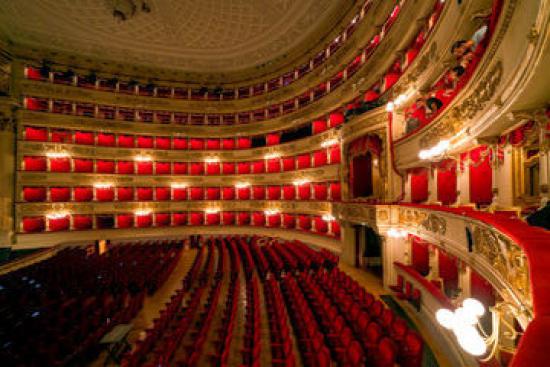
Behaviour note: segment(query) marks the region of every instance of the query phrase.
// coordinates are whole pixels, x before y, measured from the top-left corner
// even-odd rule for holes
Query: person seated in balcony
[[[426,116],[429,118],[433,118],[443,106],[443,103],[438,97],[434,95],[432,96],[426,100],[426,104],[428,108],[429,111]]]
[[[470,40],[462,40],[456,41],[453,45],[451,49],[451,53],[456,57],[460,65],[465,69],[471,64],[477,64],[481,55],[480,55],[484,48],[482,44],[486,37],[488,32],[488,26],[483,24],[474,34]]]
[[[443,106],[445,106],[453,99],[456,94],[462,87],[461,76],[465,73],[465,69],[459,65],[447,72],[445,76],[438,81],[434,87],[434,91],[432,94],[433,96],[442,102]]]
[[[361,106],[361,104],[358,100],[354,100],[352,101],[346,105],[345,113],[344,115],[346,119],[346,120],[350,117],[354,115],[359,113],[358,109],[359,110]]]
[[[410,107],[406,109],[405,113],[406,123],[406,135],[414,131],[423,126],[427,123],[427,113],[429,112],[427,108],[426,99],[423,97],[419,97]]]
[[[362,103],[357,112],[359,114],[366,112],[374,108],[376,108],[382,105],[382,103],[380,100],[380,87],[376,86],[366,92],[365,92]]]
[[[535,212],[529,215],[526,219],[527,223],[532,226],[535,226],[543,228],[550,231],[550,200],[545,205],[540,208]]]

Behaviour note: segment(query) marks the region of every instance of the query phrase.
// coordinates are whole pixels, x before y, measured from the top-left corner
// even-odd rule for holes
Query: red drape
[[[140,148],[150,149],[154,147],[154,144],[153,137],[149,136],[138,136],[137,139],[137,147]]]
[[[129,148],[133,148],[135,144],[134,136],[128,135],[118,135],[118,146],[121,147]]]
[[[426,276],[429,272],[429,245],[418,237],[412,237],[411,254],[411,259],[412,267],[419,273],[423,276]]]
[[[207,200],[219,200],[220,198],[220,188],[216,187],[210,187],[206,189],[206,196]]]
[[[117,189],[117,193],[118,201],[133,201],[134,199],[134,188],[132,187],[118,187]]]
[[[105,174],[114,173],[115,171],[115,165],[114,161],[98,160],[96,162],[96,172],[99,173],[107,173]]]
[[[50,161],[50,171],[53,172],[70,172],[71,168],[71,162],[69,158],[50,158],[49,163]]]
[[[231,212],[223,212],[222,217],[223,225],[234,225],[235,223],[235,213]]]
[[[179,137],[174,137],[173,140],[173,149],[180,150],[186,150],[188,147],[188,143],[187,138]]]
[[[223,200],[234,200],[235,198],[235,188],[233,187],[224,187],[222,191],[222,196]]]
[[[271,186],[267,187],[267,199],[270,200],[280,200],[281,196],[281,187],[279,186]]]
[[[167,175],[171,173],[171,163],[169,162],[156,162],[155,165],[155,174],[160,175]]]
[[[235,174],[235,167],[236,169],[235,163],[229,162],[226,162],[222,163],[222,173],[226,175],[230,175]]]
[[[74,190],[74,200],[77,202],[85,202],[93,200],[93,189],[90,187],[76,187],[72,190]]]
[[[302,154],[297,157],[297,168],[299,169],[303,169],[310,168],[311,166],[311,158],[309,154]]]
[[[171,141],[169,137],[157,137],[159,136],[155,137],[155,145],[156,149],[161,149],[166,150],[171,149]]]
[[[184,212],[180,213],[173,213],[172,216],[172,222],[174,226],[178,226],[187,224],[187,213],[182,213]]]
[[[492,174],[490,149],[484,146],[469,151],[470,163],[469,171],[470,175],[469,179],[470,193],[470,201],[477,204],[484,205],[490,204],[492,201]]]
[[[411,199],[412,202],[422,202],[428,200],[428,170],[424,168],[412,170],[409,173],[411,177],[410,181]]]
[[[46,188],[42,187],[24,187],[23,190],[23,199],[28,202],[42,202],[46,200],[47,195]]]
[[[46,171],[47,167],[47,162],[45,157],[32,157],[26,156],[28,157],[24,157],[24,167],[25,171]]]
[[[186,175],[188,171],[188,164],[185,162],[174,162],[173,165],[173,174],[184,175]]]
[[[173,188],[172,191],[172,196],[173,200],[178,201],[188,200],[187,199],[187,188]]]
[[[97,188],[95,189],[96,199],[98,201],[113,201],[114,199],[114,189],[112,188]],[[120,197],[120,190],[119,192],[119,196],[118,201],[122,200]]]
[[[93,225],[93,220],[92,216],[86,215],[74,215],[73,218],[73,226],[75,230],[85,230],[92,229]]]
[[[170,187],[156,187],[155,190],[155,199],[158,201],[166,201],[171,199]]]
[[[74,172],[79,173],[89,173],[93,172],[93,160],[89,159],[74,159]]]
[[[155,216],[155,226],[159,227],[170,226],[171,221],[170,214],[168,213],[156,213]]]
[[[52,202],[65,202],[70,201],[71,195],[71,189],[67,187],[51,187],[50,190],[50,198]]]
[[[457,198],[457,191],[456,172],[457,166],[456,161],[452,160],[446,160],[437,165],[437,200],[446,206],[455,202]]]
[[[438,259],[439,263],[439,275],[443,280],[445,288],[447,295],[450,292],[454,292],[458,287],[458,276],[457,259],[450,255],[440,250]]]
[[[97,145],[101,146],[105,146],[112,147],[116,145],[115,139],[115,135],[114,134],[104,133],[98,133],[97,138]]]

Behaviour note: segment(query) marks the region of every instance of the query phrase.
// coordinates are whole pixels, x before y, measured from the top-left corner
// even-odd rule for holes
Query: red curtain
[[[491,156],[490,149],[484,146],[472,150],[469,154],[470,160],[469,174],[470,173],[469,181],[470,191],[470,201],[477,204],[484,205],[490,204],[492,201],[492,179]]]
[[[411,177],[410,181],[411,197],[411,201],[416,203],[426,201],[428,198],[428,170],[424,168],[418,168],[420,169],[411,170],[409,173]]]
[[[242,212],[238,213],[238,224],[241,225],[249,225],[250,223],[250,213],[246,212]]]
[[[298,199],[301,200],[309,200],[311,196],[311,184],[307,183],[306,184],[298,185]]]
[[[330,127],[334,127],[344,123],[345,119],[344,114],[340,112],[334,112],[329,115],[329,123]]]
[[[314,167],[318,167],[323,166],[327,164],[327,154],[326,150],[322,150],[313,153],[313,165]]]
[[[137,165],[137,173],[140,175],[151,175],[153,172],[153,162],[137,162],[136,167]]]
[[[74,135],[75,144],[88,145],[93,145],[94,143],[94,135],[92,132],[88,132],[76,131]]]
[[[45,230],[45,219],[42,217],[26,217],[22,219],[23,225],[23,231],[32,233],[35,232],[41,232]]]
[[[229,162],[226,162],[222,163],[222,173],[225,175],[230,175],[235,174],[235,163]]]
[[[117,193],[118,201],[133,201],[134,199],[134,191],[133,187],[118,187],[117,189]]]
[[[52,130],[51,133],[51,140],[52,142],[61,143],[72,143],[73,140],[72,136],[73,132],[66,130]]]
[[[282,187],[283,193],[283,200],[294,200],[296,195],[296,190],[294,186],[292,185],[286,185]]]
[[[74,193],[74,200],[77,202],[83,202],[92,201],[93,199],[93,189],[90,187],[76,187],[73,189]]]
[[[315,217],[314,219],[315,227],[315,231],[323,234],[328,232],[328,223],[325,221],[320,217]]]
[[[267,199],[270,200],[280,200],[281,196],[281,187],[279,186],[271,186],[267,187]]]
[[[50,158],[50,171],[53,172],[70,172],[71,168],[71,162],[69,158]]]
[[[297,169],[303,169],[310,168],[311,166],[311,158],[309,154],[302,154],[297,157]]]
[[[456,172],[457,166],[456,161],[452,160],[446,160],[437,165],[437,200],[441,202],[442,204],[447,205],[451,204],[455,202],[457,198],[457,191]]]
[[[144,201],[148,201],[153,200],[153,189],[149,187],[138,187],[137,190],[137,200]]]
[[[157,137],[159,136],[155,137],[155,145],[156,149],[161,149],[166,150],[171,149],[171,142],[169,137]]]
[[[220,173],[220,163],[218,162],[210,162],[206,163],[206,169],[207,175],[219,175]]]
[[[155,174],[160,175],[169,175],[171,172],[171,163],[169,162],[155,162]]]
[[[98,133],[97,138],[97,145],[101,146],[105,146],[112,147],[116,145],[115,139],[115,135],[114,134],[104,133]]]
[[[204,139],[192,138],[190,139],[189,140],[189,148],[192,150],[203,150],[204,148]]]
[[[210,150],[219,150],[220,148],[220,140],[218,139],[207,139],[206,146],[207,149]]]
[[[190,163],[190,165],[189,174],[194,175],[203,175],[204,171],[204,164],[201,162],[192,162],[194,163]]]
[[[298,218],[298,224],[300,229],[305,230],[310,230],[311,228],[311,219],[309,216],[305,215],[299,215]]]
[[[266,139],[266,145],[269,146],[276,145],[280,144],[280,134],[278,133],[270,133],[272,134],[267,134]]]
[[[296,224],[296,219],[294,215],[288,214],[283,214],[283,226],[286,228],[290,229],[295,228]]]
[[[25,140],[30,141],[39,141],[46,142],[48,139],[48,132],[46,128],[25,127]]]
[[[166,187],[156,187],[155,190],[155,199],[158,201],[166,201],[171,199],[171,197],[170,188]]]
[[[446,293],[449,294],[455,291],[458,287],[458,276],[457,259],[441,250],[439,252],[439,275],[443,280]]]
[[[411,259],[412,267],[419,273],[424,276],[428,275],[429,271],[429,245],[418,237],[412,237],[411,254]]]
[[[173,200],[178,201],[188,200],[187,199],[187,188],[173,188],[172,191],[173,196]]]
[[[101,202],[108,201],[113,201],[114,199],[114,189],[112,188],[97,188],[95,189],[96,199],[98,201],[103,201]],[[119,192],[119,196],[118,200],[121,200],[120,195],[120,190]]]
[[[206,224],[209,225],[219,225],[220,223],[220,214],[218,213],[207,213],[206,216]]]
[[[222,192],[222,196],[223,200],[234,200],[235,198],[235,188],[233,187],[224,187]]]
[[[89,159],[74,159],[74,172],[79,173],[89,173],[93,172],[93,160]]]
[[[237,140],[237,147],[240,149],[247,149],[251,148],[251,140],[250,138],[240,137]]]
[[[156,213],[155,216],[155,226],[160,227],[170,226],[171,221],[170,214],[168,213]]]
[[[206,196],[207,200],[219,200],[220,198],[220,188],[214,187],[210,187],[206,189]]]
[[[251,193],[250,187],[243,187],[237,189],[237,199],[240,200],[249,200],[251,195],[250,191]]]
[[[85,230],[92,229],[93,225],[93,220],[92,216],[86,215],[74,215],[73,218],[73,226],[75,230]]]
[[[153,219],[152,214],[148,214],[144,215],[137,215],[136,218],[136,225],[138,228],[142,228],[151,227],[153,222]]]
[[[282,159],[283,165],[283,171],[291,171],[295,169],[295,161],[294,157],[286,157]]]
[[[173,213],[172,216],[172,222],[174,226],[178,226],[187,224],[187,213]]]
[[[48,219],[48,223],[49,231],[61,231],[68,230],[70,227],[70,220],[68,216],[65,216],[67,217],[52,219]]]
[[[45,157],[32,157],[26,156],[28,157],[24,157],[24,167],[25,171],[46,171],[47,167],[47,162]]]
[[[128,135],[118,135],[118,145],[119,147],[132,148],[136,145],[135,144],[134,136]]]
[[[337,183],[332,183],[330,184],[330,188],[331,200],[333,201],[337,201],[341,200],[341,186],[339,182],[335,182]]]
[[[327,122],[323,120],[317,120],[312,122],[312,133],[315,135],[327,130]]]
[[[237,170],[238,174],[250,174],[250,162],[239,162],[237,165]]]
[[[323,183],[324,184],[315,183],[317,184],[313,184],[314,195],[314,199],[317,200],[327,200],[328,196],[328,190],[327,185]]]
[[[115,165],[114,161],[98,160],[96,162],[96,172],[99,173],[107,173],[105,174],[114,173],[115,171]]]
[[[179,137],[174,137],[173,140],[173,149],[180,150],[186,150],[188,147],[188,143],[187,138]]]
[[[278,158],[274,158],[276,159],[268,159],[267,162],[267,172],[269,173],[273,173],[280,172],[281,168],[281,160]],[[255,172],[253,173],[257,173],[259,172]]]
[[[222,139],[222,149],[227,150],[231,150],[235,149],[235,139],[229,138],[224,138],[226,139]]]
[[[24,187],[23,190],[23,199],[28,202],[41,202],[45,201],[47,196],[46,189],[47,188],[41,187]]]
[[[330,163],[331,164],[336,164],[340,163],[341,159],[340,146],[334,146],[330,148],[329,147]]]
[[[203,200],[204,198],[204,189],[201,187],[192,187],[189,189],[191,201],[192,200]]]
[[[264,213],[260,212],[256,212],[252,213],[252,224],[255,226],[265,226],[265,217]]]
[[[134,222],[134,218],[133,215],[129,214],[118,214],[116,217],[117,228],[129,228],[133,227]]]
[[[184,175],[186,175],[188,170],[188,166],[186,162],[174,162],[173,165],[173,174]]]
[[[134,162],[130,161],[118,161],[117,164],[117,173],[122,174],[133,174],[134,172]]]
[[[280,227],[281,225],[281,218],[280,214],[274,214],[272,215],[268,215],[267,218],[267,223],[268,227]]]
[[[356,156],[352,159],[350,172],[349,175],[349,179],[352,190],[352,194],[354,198],[361,197],[366,197],[373,194],[372,164],[372,156],[368,151],[367,154]]]
[[[70,201],[71,196],[71,192],[70,188],[66,187],[51,187],[50,190],[50,198],[52,202],[65,202]]]
[[[252,189],[252,195],[254,200],[264,200],[265,198],[265,194],[266,194],[264,186],[254,186]]]
[[[339,223],[336,221],[332,221],[331,224],[331,232],[332,232],[334,236],[339,238],[340,236],[341,231]]]
[[[137,139],[137,146],[138,148],[151,149],[155,146],[154,145],[153,137],[149,136],[138,136]]]
[[[234,225],[235,223],[235,213],[231,212],[223,212],[222,217],[223,225]]]
[[[193,212],[191,213],[190,214],[189,221],[190,225],[199,226],[197,225],[202,225],[204,221],[204,214],[202,213],[197,212]]]

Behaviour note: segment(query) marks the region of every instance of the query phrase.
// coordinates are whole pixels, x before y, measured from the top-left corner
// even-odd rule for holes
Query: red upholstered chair
[[[114,189],[111,187],[106,187],[104,188],[95,188],[95,194],[96,200],[102,202],[113,201],[114,199]],[[118,200],[122,200],[119,197]]]
[[[341,231],[339,223],[336,221],[331,221],[330,223],[331,227],[331,231],[334,236],[338,238],[339,236],[340,238]]]
[[[318,167],[323,166],[327,164],[327,154],[326,150],[321,150],[313,153],[313,165],[314,167]]]
[[[117,215],[116,216],[116,227],[119,228],[129,228],[133,227],[134,223],[134,216],[131,214],[119,214]]]
[[[115,162],[110,160],[96,160],[96,173],[98,173],[111,174],[115,172]]]
[[[181,212],[179,213],[173,213],[172,216],[172,224],[175,226],[186,225],[187,223],[187,213]]]
[[[206,190],[206,199],[209,200],[219,200],[220,198],[220,188],[216,187],[208,187]]]
[[[282,160],[283,171],[291,171],[295,169],[295,158],[293,157],[283,157]]]
[[[55,232],[56,231],[62,231],[69,230],[70,228],[70,219],[68,215],[67,216],[60,218],[52,218],[48,219],[48,227],[49,231]]]
[[[267,172],[266,171],[265,164],[266,163],[262,160],[258,161],[254,161],[250,163],[251,165],[251,173],[255,174],[259,174]]]
[[[324,234],[328,232],[328,223],[320,217],[315,217],[314,219],[315,231],[318,233]]]
[[[45,157],[33,157],[27,156],[23,158],[24,166],[24,170],[27,171],[46,171],[47,167],[47,161]]]
[[[94,140],[94,133],[90,132],[76,131],[74,134],[74,140],[75,144],[86,145],[94,145],[95,141]]]
[[[117,139],[118,145],[118,147],[130,148],[134,148],[135,146],[135,141],[134,136],[130,135],[118,135]]]
[[[50,190],[50,198],[52,202],[65,202],[70,201],[71,197],[71,189],[67,187],[51,187]]]
[[[220,223],[220,213],[207,213],[205,214],[206,220],[206,224],[209,225],[219,225]]]
[[[231,212],[223,212],[222,215],[222,219],[223,225],[233,225],[235,224],[235,220],[236,218],[235,213]]]
[[[283,226],[288,229],[292,229],[295,228],[296,224],[296,219],[294,215],[285,213],[284,215],[283,213]]]
[[[240,200],[249,200],[251,196],[251,191],[250,187],[242,187],[236,189],[237,193],[237,199]]]
[[[222,174],[227,175],[231,175],[235,174],[236,168],[236,167],[235,163],[231,162],[226,162],[222,163]]]
[[[401,318],[397,317],[396,318],[394,322],[393,322],[391,326],[390,335],[394,341],[399,342],[400,342],[404,341],[405,337],[409,330],[408,326],[405,320]]]
[[[171,189],[168,187],[156,187],[155,190],[155,200],[158,201],[167,201],[171,199]]]
[[[168,213],[155,213],[155,226],[157,227],[161,227],[170,226],[171,222],[171,215]]]
[[[153,223],[153,216],[150,212],[149,214],[144,214],[136,215],[135,219],[136,223],[136,227],[141,228],[151,227]]]
[[[327,130],[328,126],[327,121],[323,120],[317,120],[312,122],[312,134],[318,134]]]
[[[337,145],[329,148],[329,156],[330,164],[337,164],[341,162],[340,147],[341,146]]]
[[[190,199],[193,200],[203,200],[204,198],[204,188],[200,187],[190,187],[189,190]]]
[[[221,147],[220,140],[218,139],[207,139],[206,142],[206,149],[209,150],[220,150],[220,145]]]
[[[169,162],[155,162],[155,174],[158,175],[167,175],[171,174],[171,163]]]
[[[280,200],[281,196],[281,187],[279,186],[268,186],[267,189],[267,199],[270,200]]]
[[[341,187],[340,183],[336,183],[338,182],[334,183],[331,183],[330,186],[330,192],[331,200],[333,201],[337,201],[341,200]]]
[[[73,215],[72,220],[73,218],[73,226],[74,230],[85,230],[92,229],[93,227],[93,217],[89,215]]]
[[[237,217],[238,221],[238,225],[250,225],[251,218],[249,212],[239,212]]]
[[[250,162],[239,162],[237,165],[237,173],[240,174],[250,174],[251,171]]]
[[[152,175],[153,173],[153,162],[147,161],[149,162],[136,162],[137,174],[142,175]]]
[[[93,171],[93,160],[89,159],[84,159],[76,158],[78,159],[74,159],[74,172],[79,173],[92,173]]]
[[[188,166],[187,162],[174,162],[173,165],[173,174],[180,175],[186,175],[188,171]]]
[[[134,199],[134,188],[132,187],[118,187],[117,190],[117,197],[118,201],[133,201]]]
[[[206,164],[205,162],[206,168],[206,174],[209,175],[219,175],[220,173],[220,163],[218,162],[207,162]]]
[[[327,200],[328,196],[328,189],[327,184],[323,183],[314,183],[313,185],[314,199],[317,200]]]
[[[224,187],[222,190],[222,199],[225,200],[234,200],[235,198],[235,188],[233,187]]]
[[[278,214],[274,214],[266,215],[267,222],[267,226],[269,227],[276,228],[281,226],[281,215],[277,213]]]
[[[46,201],[47,197],[47,193],[46,188],[42,187],[24,187],[23,190],[23,200],[29,202],[41,202]]]
[[[299,229],[305,230],[309,231],[311,228],[311,219],[309,216],[305,215],[299,215],[298,218],[298,223]]]
[[[148,201],[153,200],[153,189],[150,187],[139,187],[136,189],[137,195],[137,200],[142,201]]]
[[[203,225],[204,221],[204,214],[201,212],[192,212],[190,213],[189,214],[189,224],[192,225],[196,226]]]
[[[255,200],[264,200],[266,192],[265,191],[265,187],[263,186],[254,186],[252,189],[252,199]]]
[[[110,133],[98,133],[97,136],[97,145],[99,146],[114,147],[116,144],[115,135]]]
[[[30,141],[39,141],[44,142],[48,141],[48,130],[45,128],[25,127],[25,140]]]
[[[298,200],[309,200],[311,197],[311,184],[309,183],[304,183],[306,184],[299,185],[297,186],[298,194]]]
[[[204,163],[200,162],[192,162],[194,163],[190,163],[189,172],[190,175],[203,175],[204,173]]]
[[[49,159],[50,167],[50,171],[53,172],[70,172],[71,170],[71,162],[70,158],[51,158]]]
[[[173,140],[173,149],[178,150],[187,150],[188,148],[188,142],[187,138],[181,137],[174,137]]]
[[[294,200],[296,196],[296,189],[294,185],[286,185],[282,187],[283,195],[283,200]]]
[[[252,225],[254,226],[258,226],[262,227],[265,226],[265,214],[262,212],[253,212],[252,215]]]
[[[154,148],[154,141],[152,136],[138,136],[137,139],[137,147],[139,148],[150,149]]]
[[[191,138],[190,140],[189,138],[189,146],[190,150],[203,150],[204,148],[204,139],[195,138]]]
[[[117,173],[120,174],[134,174],[134,162],[132,161],[118,161],[117,164]]]
[[[162,137],[158,136],[156,137],[155,138],[155,148],[158,149],[167,150],[171,149],[171,141],[170,137]]]
[[[310,154],[304,154],[297,156],[297,169],[303,169],[310,168],[311,166],[311,158]]]
[[[231,150],[235,149],[235,139],[231,138],[226,138],[222,139],[222,149],[225,150]]]
[[[374,367],[394,367],[396,359],[397,350],[395,345],[390,338],[384,337],[380,342],[377,350],[374,355],[372,362]]]
[[[280,144],[280,134],[278,133],[271,133],[266,135],[266,144],[267,146],[271,146]]]
[[[187,188],[172,188],[172,200],[179,201],[187,200]]]
[[[366,348],[369,355],[373,356],[378,348],[379,341],[382,337],[383,333],[382,329],[380,325],[374,321],[371,321],[363,332],[363,343]]]
[[[391,325],[395,319],[395,315],[393,311],[387,308],[382,311],[382,314],[379,320],[378,320],[382,327],[388,329]]]
[[[345,118],[343,113],[339,112],[334,112],[329,115],[329,126],[332,127],[330,128],[335,127],[345,122]]]
[[[275,159],[270,159],[266,160],[267,172],[270,173],[276,173],[281,171],[281,159],[279,158],[273,158]]]
[[[251,148],[251,139],[246,137],[239,137],[237,140],[237,147],[240,149],[247,149]]]
[[[422,366],[423,340],[417,332],[410,330],[406,336],[399,355],[400,365],[404,367],[418,367]]]
[[[42,232],[45,230],[45,221],[44,217],[24,217],[22,221],[23,232],[29,233]]]
[[[55,130],[51,130],[51,137],[50,141],[52,142],[59,143],[73,143],[73,132],[68,130],[54,129]]]

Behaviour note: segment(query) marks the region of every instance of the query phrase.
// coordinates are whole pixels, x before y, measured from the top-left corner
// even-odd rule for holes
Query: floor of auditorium
[[[181,286],[181,282],[191,267],[197,252],[197,249],[185,249],[175,269],[163,286],[156,291],[154,295],[146,297],[143,308],[132,322],[133,328],[128,337],[130,343],[135,342],[143,331],[152,325],[154,320],[176,289]],[[371,273],[340,263],[339,267],[374,295],[378,297],[389,294],[383,287],[381,279]],[[432,351],[440,367],[447,367],[451,366],[443,351],[437,349],[426,332],[419,325],[414,315],[408,312],[408,317],[413,321]],[[263,329],[265,333],[261,338],[267,342],[262,347],[261,366],[270,366],[271,357],[270,353],[268,321],[265,310],[261,311]],[[239,349],[239,338],[237,337],[232,344],[232,349],[237,353],[230,353],[229,366],[238,366],[242,365]],[[102,352],[98,358],[89,367],[97,367],[104,366],[104,362],[107,356],[106,352]],[[298,346],[294,342],[294,352],[298,367],[302,366]],[[240,323],[236,326],[235,335],[243,334],[244,324]],[[240,305],[237,317],[244,320],[244,306]],[[244,305],[245,289],[241,288],[242,295],[241,299]],[[263,304],[263,293],[260,292],[261,304]],[[227,290],[227,284],[222,288],[222,292]],[[398,301],[402,307],[406,308],[407,306]],[[116,364],[107,364],[112,367]]]

